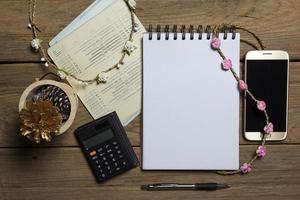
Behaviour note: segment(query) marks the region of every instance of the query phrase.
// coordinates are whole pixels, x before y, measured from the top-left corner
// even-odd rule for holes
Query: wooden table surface
[[[76,119],[69,131],[58,137],[48,144],[35,145],[20,136],[19,132],[18,109],[18,103],[22,91],[38,77],[45,73],[46,69],[39,63],[39,56],[30,50],[31,32],[26,28],[27,22],[27,0],[0,0],[0,114],[0,199],[31,199],[115,199],[243,199],[300,199],[300,1],[294,0],[266,0],[262,1],[242,0],[221,1],[189,0],[182,1],[176,0],[138,0],[137,14],[146,28],[150,24],[188,24],[199,25],[229,23],[238,24],[248,28],[256,33],[263,41],[268,49],[279,49],[287,51],[290,56],[289,120],[288,129],[288,136],[285,141],[270,143],[268,147],[268,156],[255,163],[254,169],[249,175],[220,176],[212,172],[196,171],[144,172],[136,168],[101,185],[97,184],[75,139],[73,132],[76,127],[93,120],[80,103]],[[45,44],[93,1],[89,0],[38,0],[37,14],[39,27],[42,31],[41,38]],[[140,190],[140,185],[155,182],[225,182],[233,185],[230,189],[208,192],[191,191],[187,192],[176,191],[166,192],[149,192]],[[127,133],[137,154],[140,155],[140,121],[139,117],[126,127]],[[256,143],[246,141],[240,133],[240,163],[245,162],[252,154],[256,147]],[[242,44],[241,57],[250,48]],[[248,38],[244,33],[241,38]]]

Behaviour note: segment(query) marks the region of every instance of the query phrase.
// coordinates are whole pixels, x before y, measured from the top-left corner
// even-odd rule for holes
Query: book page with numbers
[[[63,38],[48,49],[48,53],[57,66],[78,77],[85,80],[94,78],[100,73],[118,62],[121,57],[123,48],[129,37],[131,29],[131,19],[130,12],[124,1],[118,0],[113,3],[87,22]],[[72,78],[68,78],[69,82],[76,91],[82,102],[94,119],[96,119],[112,111],[116,111],[123,125],[127,125],[132,120],[141,112],[141,85],[142,57],[142,50],[141,41],[142,35],[145,30],[143,26],[135,15],[135,21],[139,29],[133,35],[133,41],[137,49],[124,59],[124,64],[120,66],[120,70],[112,70],[109,74],[109,78],[107,83],[97,85],[96,83],[86,86],[82,86]]]

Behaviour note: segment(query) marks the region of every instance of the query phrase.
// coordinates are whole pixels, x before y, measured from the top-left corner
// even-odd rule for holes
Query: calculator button
[[[96,151],[94,151],[96,150],[92,151],[88,154],[91,156],[95,156],[96,155]]]

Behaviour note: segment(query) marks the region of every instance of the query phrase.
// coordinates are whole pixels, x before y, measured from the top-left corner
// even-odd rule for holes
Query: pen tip
[[[222,189],[225,188],[223,189],[227,188],[230,188],[230,185],[226,184],[218,184],[218,188]]]

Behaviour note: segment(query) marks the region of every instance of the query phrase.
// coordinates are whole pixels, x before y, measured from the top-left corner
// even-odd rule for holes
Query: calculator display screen
[[[107,129],[103,131],[104,132],[99,133],[96,135],[83,141],[83,145],[87,148],[90,148],[102,143],[109,140],[114,137],[114,135],[112,129]]]

